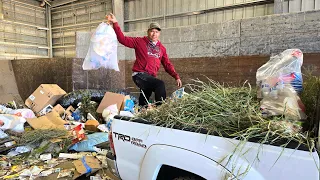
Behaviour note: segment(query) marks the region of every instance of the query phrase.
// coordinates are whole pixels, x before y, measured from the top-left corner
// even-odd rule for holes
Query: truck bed
[[[197,133],[187,129],[181,130],[173,128],[167,128],[154,125],[142,119],[130,120],[132,119],[117,116],[112,123],[113,140],[117,158],[116,159],[118,169],[122,179],[134,179],[146,180],[153,179],[155,169],[159,169],[162,164],[170,165],[170,163],[175,164],[174,167],[185,169],[206,179],[218,179],[223,176],[222,174],[230,173],[238,178],[238,173],[242,174],[250,166],[248,173],[242,179],[252,180],[279,179],[285,180],[306,179],[314,180],[319,179],[319,157],[317,152],[309,152],[306,147],[295,148],[296,144],[292,144],[290,148],[279,147],[274,144],[270,145],[251,142],[242,142],[233,138],[228,138],[206,134],[205,131]],[[211,164],[209,168],[203,164]],[[215,171],[219,166],[220,170]],[[153,166],[154,170],[150,170]]]
[[[296,141],[292,140],[293,141],[290,141],[286,147],[287,148],[305,151],[310,151],[314,152],[316,151],[315,147],[314,149],[311,149],[307,146]],[[160,125],[152,124],[152,123],[146,120],[139,118],[134,118],[119,116],[115,116],[114,118],[119,120],[135,122],[135,123],[148,124],[146,125],[162,126]],[[173,125],[172,129],[182,130],[183,131],[194,132],[202,134],[208,134],[208,130],[204,129],[195,130],[195,129],[186,128],[182,129],[178,127],[174,126]],[[278,139],[280,140],[276,141],[273,143],[272,144],[268,143],[268,145],[277,146],[281,146],[286,143],[287,143],[287,140],[283,139]],[[260,139],[256,138],[252,138],[247,141],[255,143],[259,142]],[[235,137],[231,137],[227,135],[223,135],[223,137],[227,138],[236,139]],[[216,133],[213,133],[209,135],[219,136],[220,138],[220,135]]]

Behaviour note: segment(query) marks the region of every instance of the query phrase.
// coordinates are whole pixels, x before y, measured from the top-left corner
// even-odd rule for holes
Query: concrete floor
[[[105,175],[109,177],[113,180],[121,180],[116,177],[107,169],[102,169],[96,173],[87,177],[84,175],[76,179],[79,180],[90,180],[90,176],[93,176],[98,173],[103,177],[103,175]],[[74,168],[73,161],[71,161],[73,160],[62,163],[55,167],[55,168],[59,168],[68,169]],[[56,180],[59,173],[54,173],[46,177],[37,178],[37,179],[42,180]],[[58,180],[73,180],[73,178],[61,178]],[[75,175],[78,175],[76,171]]]

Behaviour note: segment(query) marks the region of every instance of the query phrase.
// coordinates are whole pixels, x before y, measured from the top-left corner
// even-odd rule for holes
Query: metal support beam
[[[46,5],[46,14],[47,30],[48,28],[47,35],[47,46],[49,47],[48,50],[48,55],[51,59],[53,57],[52,46],[52,35],[51,20],[51,10],[49,6],[50,5]]]
[[[3,10],[3,4],[2,0],[0,0],[0,19],[4,19]]]
[[[124,0],[112,0],[112,5],[113,13],[116,17],[119,25],[121,28],[122,30],[124,27]]]
[[[51,4],[52,8],[64,5],[74,2],[79,1],[77,0],[61,0],[57,1],[53,1]]]
[[[52,30],[59,29],[73,28],[76,27],[88,25],[93,25],[101,23],[103,21],[91,21],[93,22],[84,23],[74,24],[62,26],[54,27],[51,28]],[[106,22],[105,19],[104,22]]]
[[[284,0],[274,0],[274,14],[282,14],[283,12],[283,6]]]

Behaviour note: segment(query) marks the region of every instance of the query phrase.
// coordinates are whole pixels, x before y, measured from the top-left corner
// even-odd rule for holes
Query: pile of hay
[[[286,142],[295,141],[301,144],[308,144],[309,134],[302,132],[302,128],[299,123],[295,121],[285,120],[283,116],[271,117],[263,117],[260,111],[260,106],[259,101],[256,97],[256,92],[247,82],[241,87],[227,87],[212,80],[208,79],[209,83],[205,83],[196,79],[194,83],[187,86],[191,93],[176,101],[167,100],[159,107],[151,111],[144,111],[137,116],[160,126],[188,130],[227,137],[237,138],[246,141],[253,139],[261,143],[271,144],[281,140]]]

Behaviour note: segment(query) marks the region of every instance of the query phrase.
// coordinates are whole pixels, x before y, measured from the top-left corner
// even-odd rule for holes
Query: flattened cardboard
[[[103,98],[97,110],[98,113],[102,113],[104,109],[111,105],[116,104],[117,104],[117,107],[119,111],[121,110],[122,106],[122,105],[124,101],[125,96],[124,95],[110,92],[106,92],[106,93]]]
[[[54,105],[59,98],[66,94],[66,92],[57,85],[55,84],[42,84],[26,99],[25,104],[25,105],[36,113],[38,113],[44,108],[50,104],[50,105]]]
[[[65,130],[64,124],[68,123],[62,119],[58,113],[54,112],[51,112],[46,115],[38,118],[33,118],[27,119],[27,121],[32,128],[37,129],[61,129]]]
[[[85,159],[85,163],[92,169],[92,173],[94,171],[96,171],[102,168],[100,164],[99,160],[92,156],[85,156],[84,159]],[[82,174],[86,174],[87,172],[87,170],[85,166],[82,161],[83,160],[76,160],[74,161],[73,162],[73,163],[78,173],[79,172],[82,176]]]

